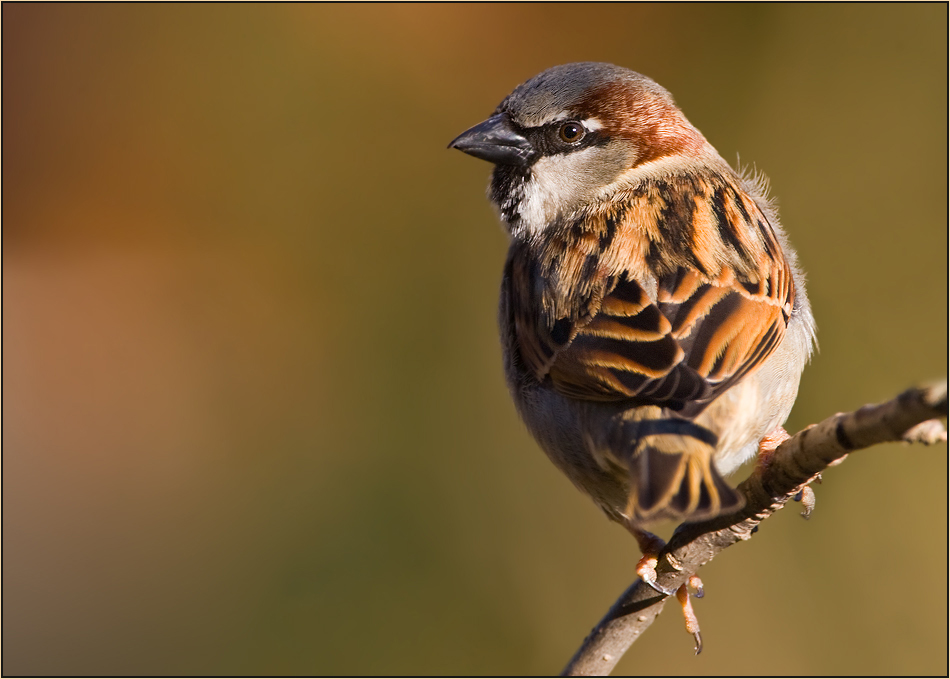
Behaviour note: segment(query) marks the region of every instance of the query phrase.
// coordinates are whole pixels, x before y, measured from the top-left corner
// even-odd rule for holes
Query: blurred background
[[[609,61],[645,73],[663,85],[724,157],[765,171],[807,275],[822,348],[804,376],[790,431],[947,374],[947,5],[84,5],[4,4],[2,11],[3,387],[3,673],[20,675],[309,674],[556,674],[634,574],[637,546],[550,465],[517,420],[502,378],[494,308],[507,241],[484,195],[491,166],[445,147],[455,135],[485,118],[514,86],[551,65],[582,60]],[[699,658],[673,605],[618,665],[618,674],[945,674],[947,670],[947,449],[892,445],[860,452],[826,474],[811,522],[791,507],[702,570],[708,596],[695,604],[707,646]]]

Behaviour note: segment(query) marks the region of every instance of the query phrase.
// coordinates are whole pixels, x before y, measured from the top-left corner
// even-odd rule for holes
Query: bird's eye
[[[567,143],[574,143],[580,140],[585,134],[585,128],[578,122],[571,121],[563,124],[559,129],[559,135],[561,140]]]

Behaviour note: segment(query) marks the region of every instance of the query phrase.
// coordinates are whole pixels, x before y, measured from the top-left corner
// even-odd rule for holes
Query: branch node
[[[921,443],[925,445],[932,445],[943,442],[947,443],[947,431],[939,420],[931,419],[920,423],[912,427],[905,432],[902,438],[905,443]]]

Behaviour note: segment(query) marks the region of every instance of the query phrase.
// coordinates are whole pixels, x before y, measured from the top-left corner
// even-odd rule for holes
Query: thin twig
[[[737,487],[747,500],[742,511],[705,522],[680,525],[661,554],[657,568],[657,583],[669,591],[674,591],[726,547],[751,537],[758,524],[776,512],[828,467],[840,464],[849,453],[880,443],[899,441],[933,444],[947,441],[947,432],[937,418],[946,418],[948,407],[947,382],[929,387],[913,388],[883,404],[865,406],[851,413],[837,414],[803,430],[779,446],[766,465],[759,465],[750,477]],[[622,656],[652,623],[662,609],[667,597],[638,580],[625,591],[593,630],[563,671],[561,676],[600,676],[609,674]]]

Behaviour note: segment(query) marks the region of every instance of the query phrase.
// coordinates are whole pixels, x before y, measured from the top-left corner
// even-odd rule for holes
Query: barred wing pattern
[[[692,216],[694,220],[715,218],[720,240],[708,248],[726,251],[716,269],[694,254],[695,249],[682,248],[679,258],[674,242],[657,249],[655,239],[675,237],[684,242],[695,237],[661,223],[644,226],[632,218],[618,226],[607,219],[613,238],[585,238],[602,246],[602,252],[588,252],[572,278],[564,274],[572,252],[577,251],[578,239],[548,248],[547,257],[558,264],[560,277],[550,275],[553,265],[532,258],[533,249],[522,247],[512,253],[507,274],[511,281],[511,310],[521,358],[540,381],[550,380],[556,390],[572,398],[606,401],[632,399],[637,402],[677,408],[707,403],[761,365],[782,341],[794,301],[794,287],[789,267],[766,219],[749,199],[734,191],[732,200],[741,210],[724,201],[722,188],[710,193],[730,208]],[[659,251],[675,254],[663,262],[642,261],[638,253]],[[615,267],[589,266],[598,260],[620,262]]]

